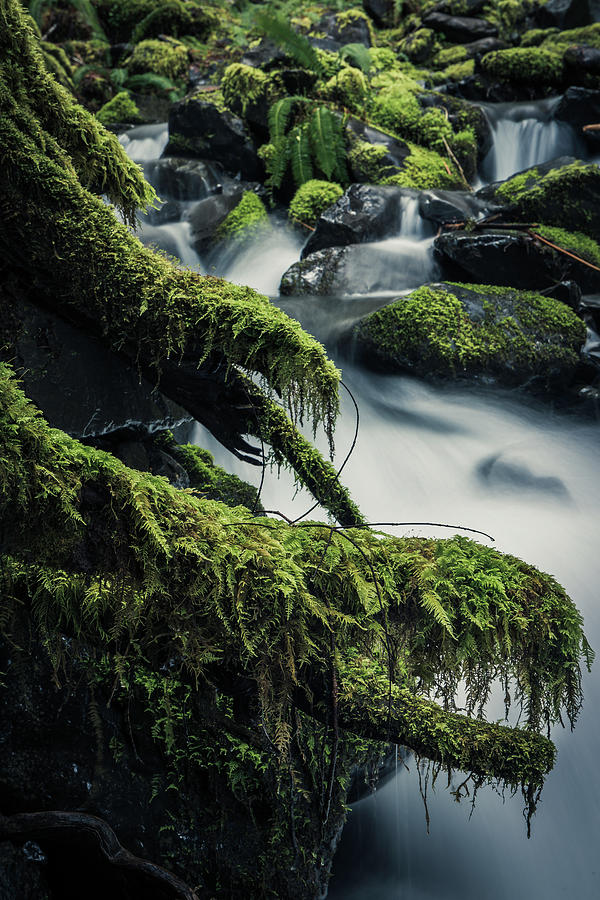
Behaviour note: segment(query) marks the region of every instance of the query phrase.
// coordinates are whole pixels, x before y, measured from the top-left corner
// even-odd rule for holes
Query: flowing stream
[[[263,290],[322,341],[339,364],[360,408],[360,437],[342,478],[370,521],[439,521],[480,529],[495,536],[495,545],[553,574],[564,585],[585,617],[586,631],[592,645],[600,650],[600,516],[599,424],[534,402],[520,394],[471,386],[432,386],[410,377],[376,375],[357,366],[350,357],[347,343],[339,340],[354,321],[387,300],[382,296],[276,298],[280,276],[299,256],[303,237],[275,222],[274,237],[216,261],[217,273]],[[521,795],[501,797],[491,789],[480,790],[472,816],[468,799],[458,805],[442,783],[428,793],[431,826],[429,835],[414,762],[410,758],[386,784],[351,808],[334,864],[329,896],[333,900],[506,900],[525,898],[592,900],[599,893],[598,823],[600,819],[600,780],[597,775],[600,689],[596,668],[585,679],[585,705],[574,733],[556,727],[551,734],[558,748],[557,764],[547,780],[528,841]],[[487,110],[494,123],[495,146],[486,177],[497,179],[561,153],[577,151],[573,135],[549,126],[549,102]],[[373,282],[390,283],[390,289],[409,289],[435,276],[430,250],[432,237],[413,203],[403,207],[400,231],[375,244],[363,245],[364,265],[374,270]],[[295,493],[292,476],[268,474],[261,494],[265,507],[297,515],[312,505],[305,491]],[[122,141],[133,157],[149,167],[164,145],[164,128],[132,130]],[[198,425],[193,439],[213,452],[218,462],[256,485],[261,471],[238,461]],[[344,395],[342,415],[335,435],[340,461],[352,441],[355,423],[353,407]],[[182,202],[180,220],[144,227],[144,234],[163,247],[175,226],[186,226],[186,201]],[[452,535],[452,529],[389,528],[395,534]],[[184,245],[176,253],[185,264]],[[384,267],[396,276],[380,276]],[[185,245],[185,227],[179,233]]]

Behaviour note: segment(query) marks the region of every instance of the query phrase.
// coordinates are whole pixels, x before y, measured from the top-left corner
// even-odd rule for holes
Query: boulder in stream
[[[566,305],[536,293],[495,286],[442,283],[426,285],[363,318],[354,328],[353,335],[356,349],[363,361],[385,371],[402,371],[425,377],[476,379],[482,382],[541,391],[566,388],[573,378],[579,361],[579,352],[585,341],[586,329],[582,320]]]
[[[169,142],[164,155],[178,155],[196,157],[220,162],[225,170],[251,180],[259,180],[264,173],[263,165],[257,155],[255,146],[242,119],[225,110],[219,110],[216,105],[201,99],[202,95],[190,95],[172,106],[169,115]]]
[[[380,239],[391,232],[398,229],[400,222],[401,199],[405,191],[400,187],[353,184],[348,188],[340,199],[325,210],[317,220],[315,229],[302,251],[302,258],[328,247],[342,247],[350,244],[363,243]]]
[[[500,183],[494,183],[483,188],[475,194],[478,198],[504,209],[504,216],[515,221],[553,225],[575,232],[583,232],[597,241],[600,237],[600,168],[593,164],[587,164],[570,157],[561,157],[530,168]]]
[[[434,243],[436,257],[447,276],[471,280],[476,283],[486,282],[521,289],[545,290],[566,279],[577,282],[583,291],[600,291],[600,250],[594,241],[582,235],[573,235],[558,229],[541,228],[540,238],[535,237],[536,229],[530,232],[501,230],[480,232],[446,232],[437,237]],[[579,262],[573,258],[577,250],[584,261]],[[586,243],[591,245],[591,261],[586,251]],[[566,252],[562,253],[550,245],[563,247]]]
[[[498,28],[492,23],[486,20],[467,16],[452,16],[434,11],[423,17],[423,24],[437,32],[442,32],[447,40],[453,43],[468,43],[480,39],[498,36]]]

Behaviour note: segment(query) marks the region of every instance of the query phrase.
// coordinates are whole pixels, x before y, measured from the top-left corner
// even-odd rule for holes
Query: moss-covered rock
[[[520,47],[494,51],[484,56],[480,62],[480,68],[483,74],[488,78],[502,82],[539,86],[556,87],[562,85],[564,72],[562,55],[554,50],[535,47]]]
[[[578,353],[585,340],[585,325],[568,306],[542,295],[501,287],[440,283],[423,287],[366,317],[355,328],[355,338],[365,357],[387,369],[412,372],[421,376],[446,378],[477,377],[483,381],[540,390],[567,387],[573,377],[578,361]]]
[[[451,160],[432,150],[407,142],[411,152],[404,161],[401,171],[397,174],[383,178],[381,183],[422,190],[437,188],[451,189],[464,186],[459,173]]]
[[[323,91],[324,96],[333,100],[354,112],[360,112],[364,107],[368,91],[368,85],[364,73],[353,66],[346,66],[326,82]]]
[[[219,20],[209,6],[193,0],[130,0],[99,0],[98,5],[100,18],[114,43],[132,41],[136,43],[143,39],[158,37],[159,33],[175,37],[189,35],[199,38],[205,38],[209,29]]]
[[[225,105],[236,114],[257,125],[267,128],[268,111],[273,102],[285,92],[278,76],[269,74],[258,68],[240,63],[234,63],[226,67],[221,84],[222,95]]]
[[[600,237],[600,171],[597,166],[580,162],[567,157],[526,170],[512,177],[505,182],[482,189],[478,194],[485,199],[490,199],[506,207],[506,214],[520,221],[553,225],[574,232],[583,232],[597,241]]]
[[[325,210],[339,199],[344,193],[343,189],[339,184],[320,180],[313,179],[301,185],[296,192],[289,206],[289,218],[310,226],[314,225],[317,219]]]
[[[411,62],[421,65],[429,61],[438,45],[435,32],[428,28],[420,28],[410,34],[398,43],[398,50],[406,55]]]
[[[167,78],[173,81],[177,81],[187,78],[189,67],[189,50],[183,43],[169,42],[152,39],[143,41],[136,46],[127,61],[127,66],[132,75],[150,73]]]
[[[262,231],[268,229],[268,217],[264,202],[252,191],[246,191],[239,202],[219,226],[215,233],[215,240],[245,242],[253,239]]]
[[[138,106],[127,91],[121,91],[115,95],[112,99],[102,106],[96,115],[98,119],[102,124],[120,123],[139,123],[142,119]]]

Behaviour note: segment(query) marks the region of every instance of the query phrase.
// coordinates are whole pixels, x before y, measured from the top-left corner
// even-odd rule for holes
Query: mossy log
[[[318,684],[334,665],[339,673],[341,722],[358,733],[400,741],[449,765],[511,781],[540,782],[552,763],[553,748],[533,730],[558,718],[563,708],[573,721],[581,704],[580,660],[591,661],[578,611],[555,581],[522,562],[466,540],[381,539],[366,529],[340,533],[319,522],[295,528],[272,520],[252,519],[247,510],[200,499],[191,491],[177,491],[163,479],[130,470],[108,454],[84,446],[46,425],[3,365],[0,378],[0,514],[4,531],[4,603],[1,621],[6,632],[25,595],[33,622],[57,660],[65,653],[61,635],[109,650],[117,657],[133,655],[158,670],[176,660],[187,678],[209,677],[212,669],[242,673],[256,683],[264,723],[272,729],[279,751],[285,752],[293,699],[302,685]],[[506,729],[446,712],[426,698],[415,697],[417,685],[450,703],[461,678],[467,681],[470,711],[482,707],[494,676],[513,681],[516,697],[526,706],[530,730]],[[393,716],[386,722],[386,683],[389,676]]]
[[[280,462],[288,460],[292,448],[297,477],[345,524],[355,524],[362,519],[331,467],[297,431],[292,421],[311,416],[315,427],[322,422],[331,442],[338,401],[339,372],[326,356],[323,347],[264,297],[246,288],[177,268],[171,261],[143,247],[92,190],[105,193],[132,224],[136,208],[152,202],[154,195],[138,167],[128,160],[118,142],[44,71],[36,37],[20,4],[14,0],[0,0],[0,48],[5,62],[0,77],[1,214],[0,241],[4,264],[13,281],[64,317],[106,343],[110,349],[121,354],[209,428],[230,450],[245,459],[256,454],[241,435],[252,434],[271,444]],[[292,416],[272,413],[274,391]],[[261,378],[261,388],[254,388],[241,377],[248,370]],[[326,491],[318,488],[323,478],[329,483]]]

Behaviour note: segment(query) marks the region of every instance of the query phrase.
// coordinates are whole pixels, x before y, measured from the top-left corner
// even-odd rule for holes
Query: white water
[[[137,126],[120,135],[119,141],[131,159],[138,163],[150,162],[159,158],[164,150],[168,141],[168,127],[166,123]]]
[[[582,143],[569,125],[552,119],[552,113],[560,98],[546,100],[518,103],[487,104],[483,105],[491,125],[493,134],[493,146],[482,165],[482,178],[487,182],[501,181],[520,171],[563,155],[581,157],[583,150]]]

